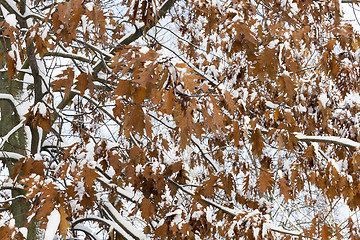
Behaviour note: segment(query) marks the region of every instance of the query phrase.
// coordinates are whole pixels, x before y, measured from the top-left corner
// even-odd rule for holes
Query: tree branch
[[[332,136],[308,136],[301,133],[294,133],[296,138],[299,140],[297,141],[312,142],[316,142],[331,143],[344,146],[346,147],[355,148],[360,148],[360,143],[358,142],[356,142],[347,138],[344,138]]]
[[[110,54],[114,55],[117,50],[121,49],[123,45],[129,45],[143,35],[146,29],[145,30],[145,25],[144,25],[139,28],[137,28],[135,32],[131,34],[125,36],[120,40],[118,45],[113,49],[110,52]],[[159,20],[165,16],[165,15],[174,4],[176,0],[168,0],[160,7],[159,12],[159,17],[154,19],[158,20],[156,21],[152,21],[151,20],[149,29],[153,27],[157,22]],[[101,61],[93,68],[94,75],[97,75],[99,71],[100,72],[103,67],[103,62]],[[109,60],[109,58],[105,56],[105,60]]]
[[[102,218],[95,216],[87,216],[87,217],[76,219],[72,224],[72,228],[74,229],[76,225],[82,222],[89,221],[94,221],[102,223],[107,225],[111,227],[117,232],[125,239],[134,239],[118,225],[114,222],[107,219]]]
[[[68,58],[72,59],[77,60],[88,63],[93,63],[93,61],[89,59],[82,56],[81,56],[74,54],[69,53],[53,52],[48,52],[43,55],[45,56],[52,56],[59,57]]]
[[[241,213],[246,213],[239,210],[232,209],[228,207],[224,206],[221,205],[203,197],[201,197],[201,201],[214,207],[234,217]],[[298,237],[302,236],[302,233],[301,232],[289,231],[279,227],[271,226],[271,230],[282,234],[286,234],[294,236],[298,236]],[[168,179],[169,182],[178,189],[182,190],[185,193],[192,196],[195,194],[193,192],[186,189],[184,187],[170,179]]]
[[[112,205],[110,202],[106,201],[104,201],[103,206],[112,219],[120,226],[129,234],[135,239],[138,240],[145,239],[146,237],[147,236],[137,229],[122,216],[121,215]]]

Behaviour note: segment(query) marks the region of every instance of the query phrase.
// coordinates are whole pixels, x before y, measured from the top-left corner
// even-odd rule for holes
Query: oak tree
[[[40,0],[0,0],[0,60],[1,65],[0,96],[0,154],[1,166],[0,189],[0,239],[291,239],[358,239],[360,235],[359,211],[360,201],[360,178],[359,52],[360,36],[356,30],[358,5],[356,1],[270,0],[199,0],[195,1],[155,0],[97,1],[83,0],[50,1]],[[353,11],[355,22],[346,21]]]

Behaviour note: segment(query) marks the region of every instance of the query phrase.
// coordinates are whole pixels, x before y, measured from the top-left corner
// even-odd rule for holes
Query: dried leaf
[[[253,145],[252,146],[252,152],[256,155],[260,157],[262,155],[262,151],[264,146],[264,141],[263,136],[260,129],[258,128],[256,128],[252,133],[250,140],[250,141]]]
[[[64,208],[62,207],[64,206],[60,206],[58,209],[59,212],[61,217],[60,219],[59,230],[60,235],[65,239],[66,239],[66,237],[68,229],[70,229],[71,226],[68,220],[66,219],[69,217],[67,213],[66,213]]]
[[[141,216],[148,222],[149,222],[155,213],[155,208],[153,204],[150,199],[144,197],[141,203]]]

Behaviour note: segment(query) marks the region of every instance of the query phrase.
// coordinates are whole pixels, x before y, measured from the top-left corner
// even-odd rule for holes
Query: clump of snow
[[[227,234],[229,237],[233,237],[234,235],[234,229],[236,222],[233,222],[229,228]]]
[[[276,39],[272,41],[268,44],[268,48],[273,49],[274,49],[279,42],[279,41],[280,40]]]
[[[140,48],[139,51],[144,54],[148,53],[148,52],[150,49],[148,47],[144,46]]]
[[[91,12],[92,10],[93,12],[93,5],[95,4],[91,3],[86,3],[85,6],[87,10]]]
[[[48,25],[45,25],[45,26],[41,34],[41,38],[44,40],[45,40],[49,33],[50,29]]]
[[[287,172],[289,175],[290,171],[290,162],[285,160],[283,163],[283,170]]]
[[[91,168],[94,168],[96,164],[94,160],[95,151],[94,153],[95,143],[93,142],[88,142],[90,143],[86,144],[86,158],[85,158],[87,161],[87,166]]]
[[[17,23],[16,15],[14,14],[7,14],[9,15],[5,16],[5,20],[10,26],[15,28]]]
[[[81,17],[82,27],[84,32],[88,32],[92,31],[93,27],[94,29],[94,23],[93,25],[92,21],[89,20],[88,16],[84,15]]]
[[[42,158],[40,154],[38,153],[37,152],[34,156],[34,160],[42,160]]]
[[[284,76],[289,76],[290,78],[290,73],[286,70],[284,70],[282,74]]]
[[[321,93],[323,94],[320,94],[319,98],[318,98],[321,103],[324,109],[325,108],[326,108],[327,103],[329,99],[328,98],[326,93]]]
[[[84,195],[85,194],[86,194],[85,186],[84,182],[80,181],[81,182],[77,182],[77,183],[74,190],[75,190],[76,194],[79,198],[80,202],[81,201]]]
[[[54,238],[59,225],[61,217],[60,218],[60,214],[57,209],[54,209],[48,217],[48,221],[45,233],[44,240],[53,240]]]
[[[33,112],[34,114],[38,113],[43,116],[45,117],[47,113],[47,109],[46,105],[42,102],[38,102],[34,107]]]
[[[213,215],[214,211],[212,206],[208,206],[205,210],[206,216],[206,220],[210,223],[215,219]]]
[[[138,176],[141,172],[142,174],[143,169],[142,165],[138,164],[135,168],[135,171]]]
[[[175,216],[172,221],[171,223],[172,227],[175,223],[176,224],[178,225],[182,220],[181,216],[182,212],[182,210],[180,209],[178,209],[174,211],[166,214],[166,216],[171,216],[175,215]]]
[[[21,227],[20,229],[19,227],[19,232],[20,232],[26,240],[28,232],[27,228],[23,227]]]
[[[336,170],[338,172],[340,172],[342,167],[341,164],[342,166],[341,162],[337,162],[333,159],[331,157],[330,162]]]
[[[255,239],[258,239],[259,231],[260,233],[260,228],[257,227],[253,229],[253,234]]]
[[[265,103],[266,107],[273,109],[275,109],[279,107],[279,105],[277,104],[275,104],[269,101],[266,101]]]
[[[200,211],[196,211],[192,214],[192,218],[198,220],[200,219],[201,215],[203,215],[203,211],[199,210]]]
[[[15,50],[13,49],[8,52],[8,56],[15,60],[16,60],[16,57]]]
[[[108,141],[106,146],[106,150],[109,150],[113,148],[119,147],[119,144],[114,142]]]
[[[250,102],[253,102],[254,100],[257,96],[257,91],[256,93],[255,91],[251,93],[250,98]]]
[[[159,173],[161,174],[165,169],[167,167],[163,164],[158,162],[153,162],[152,165],[152,171],[155,173],[157,173],[158,168],[160,171]]]
[[[291,8],[290,9],[291,13],[294,15],[296,15],[299,11],[297,4],[298,3],[293,3],[291,0],[289,4]]]
[[[9,224],[9,226],[8,224],[9,228],[14,228],[15,226],[15,219],[10,219]]]
[[[73,213],[74,211],[74,213],[82,210],[84,208],[79,204],[78,203],[79,199],[72,199],[74,200],[70,201],[70,205],[72,210]]]
[[[269,230],[270,229],[274,226],[269,222],[265,222],[263,225],[262,230],[262,238],[264,239]]]
[[[343,106],[350,105],[348,106],[353,107],[355,102],[358,105],[360,105],[360,94],[358,93],[352,92],[351,94],[347,94],[345,97],[345,98],[341,107],[345,107]]]
[[[158,227],[163,225],[165,221],[164,219],[161,219],[158,223],[157,225]]]
[[[303,113],[307,112],[307,108],[303,106],[300,104],[298,107],[298,111],[301,113]]]
[[[263,198],[260,198],[259,202],[259,206],[261,207],[265,207],[266,208],[270,211],[271,211],[271,203],[265,198],[261,197]]]

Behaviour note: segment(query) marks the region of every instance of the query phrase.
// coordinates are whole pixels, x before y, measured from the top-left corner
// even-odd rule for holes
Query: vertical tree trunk
[[[14,127],[20,122],[20,118],[14,106],[8,100],[0,100],[0,136],[4,136]],[[25,198],[15,198],[10,205],[10,210],[15,220],[16,226],[19,228],[25,226],[27,215],[26,214],[29,208],[29,204]],[[3,149],[4,151],[17,153],[25,155],[25,136],[24,129],[22,128],[14,133],[4,145]],[[15,98],[22,93],[23,85],[20,81],[9,80],[8,75],[4,72],[0,74],[0,93],[12,94]],[[3,38],[0,41],[0,54],[6,54],[9,50],[11,43],[9,39]],[[17,162],[13,159],[1,159],[8,170],[10,175],[14,170],[13,168]],[[28,228],[28,234],[27,239],[36,239],[36,227],[33,222]],[[12,197],[14,198],[18,196],[25,195],[26,191],[19,189],[12,189]],[[7,60],[5,56],[0,64],[0,68],[6,68]],[[0,18],[4,17],[0,11]]]

